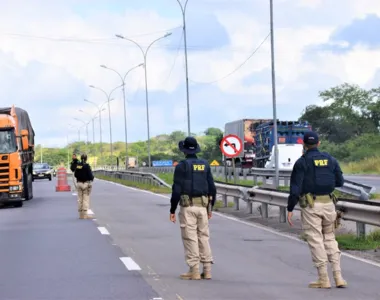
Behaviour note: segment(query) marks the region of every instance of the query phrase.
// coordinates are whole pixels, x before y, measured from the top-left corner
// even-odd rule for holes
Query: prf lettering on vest
[[[328,160],[326,159],[322,160],[314,160],[314,162],[315,166],[319,167],[323,166],[327,166],[328,164]]]
[[[205,165],[203,164],[194,164],[193,166],[193,170],[196,171],[204,171],[205,167]]]
[[[77,169],[82,169],[82,167],[83,166],[79,165],[78,164]]]

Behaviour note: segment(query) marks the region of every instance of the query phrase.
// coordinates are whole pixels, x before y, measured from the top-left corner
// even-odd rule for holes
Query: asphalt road
[[[211,223],[211,244],[215,261],[213,268],[213,281],[182,281],[178,275],[187,270],[184,257],[178,222],[174,224],[169,221],[169,201],[166,197],[114,184],[96,180],[93,191],[91,207],[97,218],[96,223],[107,228],[113,243],[117,244],[127,256],[131,256],[141,269],[140,273],[164,300],[238,300],[254,299],[267,300],[330,299],[339,300],[380,299],[380,291],[377,280],[380,276],[380,265],[364,262],[346,255],[342,257],[343,274],[350,286],[346,289],[316,290],[307,288],[308,282],[317,278],[316,270],[312,265],[308,246],[297,239],[240,220],[234,219],[215,213]]]
[[[93,220],[79,220],[76,210],[76,197],[70,192],[55,192],[55,181],[34,181],[34,199],[24,203],[23,208],[6,208],[0,209],[0,300],[99,300],[103,299],[112,300],[132,299],[137,300],[147,300],[159,296],[136,270],[128,270],[121,259],[125,256],[119,248],[113,245],[108,236],[101,234]]]
[[[380,176],[370,175],[344,175],[344,176],[346,179],[350,180],[363,184],[375,187],[375,193],[380,193]]]

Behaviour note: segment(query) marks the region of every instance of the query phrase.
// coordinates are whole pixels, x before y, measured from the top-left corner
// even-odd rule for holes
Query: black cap
[[[180,151],[185,153],[186,154],[194,154],[200,152],[200,147],[196,139],[195,138],[190,136],[191,137],[186,137],[185,140],[179,142],[179,149]]]
[[[318,144],[319,140],[318,134],[312,131],[307,131],[309,132],[305,132],[303,140],[304,143],[308,145],[314,145]]]

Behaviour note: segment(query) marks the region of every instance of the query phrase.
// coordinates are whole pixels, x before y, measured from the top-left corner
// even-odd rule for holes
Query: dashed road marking
[[[128,270],[130,271],[133,270],[141,270],[140,266],[130,257],[120,257],[120,259]]]
[[[110,234],[108,230],[104,227],[97,227],[101,234],[105,235],[109,235]]]
[[[307,245],[307,243],[289,234],[279,232],[274,229],[260,225],[241,220],[234,217],[228,216],[217,212],[213,212],[213,214],[226,219],[252,227],[265,231],[270,232],[276,235],[284,237],[298,242]],[[110,183],[128,189],[145,193],[149,194],[168,199],[170,199],[170,197],[163,195],[154,193],[154,192],[134,188],[120,184],[101,179],[97,179],[106,183]],[[369,260],[350,254],[342,252],[340,255],[348,257],[354,260],[360,261],[376,267],[380,267],[380,263]]]

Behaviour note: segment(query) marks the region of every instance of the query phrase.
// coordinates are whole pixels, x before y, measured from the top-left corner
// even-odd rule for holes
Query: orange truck
[[[34,157],[34,138],[35,134],[27,112],[20,108],[13,106],[12,107],[0,108],[0,204],[5,205],[11,205],[17,207],[22,207],[25,200],[29,200],[33,198],[33,188],[32,177]]]

